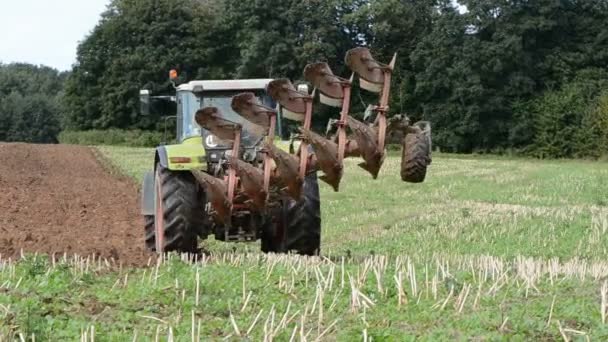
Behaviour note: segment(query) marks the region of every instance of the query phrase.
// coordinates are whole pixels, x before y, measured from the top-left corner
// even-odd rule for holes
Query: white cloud
[[[63,70],[68,70],[75,61],[77,44],[93,29],[110,0],[0,0],[0,62],[4,63],[17,62],[23,62],[48,65]]]

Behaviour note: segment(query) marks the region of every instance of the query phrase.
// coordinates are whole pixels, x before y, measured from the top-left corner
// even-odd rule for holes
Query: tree
[[[459,13],[449,4],[440,8],[432,31],[417,47],[412,57],[416,74],[416,86],[415,95],[421,104],[422,113],[435,124],[437,146],[447,150],[458,152],[485,151],[530,145],[534,137],[524,132],[530,132],[532,120],[526,120],[523,114],[518,112],[522,109],[522,104],[539,96],[548,89],[559,89],[561,85],[571,80],[579,71],[589,67],[606,68],[608,47],[605,24],[608,13],[607,2],[551,1],[464,0],[460,2],[468,7],[468,13]]]
[[[77,59],[72,75],[67,82],[64,102],[66,110],[64,124],[67,129],[144,128],[154,128],[158,121],[158,116],[144,117],[139,116],[138,90],[145,87],[157,93],[172,91],[167,72],[173,68],[178,69],[183,79],[194,78],[209,70],[216,75],[223,75],[221,63],[209,64],[217,67],[206,67],[208,61],[217,59],[217,48],[213,48],[216,41],[212,34],[217,20],[215,3],[210,1],[184,0],[158,0],[154,1],[114,0],[103,15],[100,22],[78,48]]]
[[[0,65],[0,141],[17,141],[41,143],[57,143],[57,135],[60,131],[58,99],[62,94],[63,84],[66,74],[48,67],[41,67],[25,64],[11,64],[7,65]]]
[[[356,11],[346,17],[346,22],[350,24],[349,29],[356,33],[356,45],[368,45],[380,62],[388,63],[394,54],[398,54],[396,69],[393,74],[393,88],[391,100],[391,112],[395,113],[405,111],[414,116],[420,118],[420,104],[414,93],[416,86],[416,73],[412,64],[411,54],[422,41],[433,29],[433,23],[437,16],[436,9],[438,0],[372,0],[356,2]]]
[[[352,0],[311,0],[307,1],[291,0],[244,1],[232,0],[224,0],[227,22],[233,23],[231,29],[239,52],[236,56],[236,67],[234,77],[288,77],[295,80],[302,80],[302,71],[306,64],[319,61],[325,61],[335,67],[337,73],[342,72],[344,65],[343,57],[348,49],[354,47],[352,33],[345,28],[344,17],[355,10]]]
[[[349,75],[343,59],[346,52],[357,45],[357,41],[360,37],[357,26],[349,22],[347,18],[355,13],[362,1],[352,0],[278,0],[256,1],[225,0],[226,20],[231,23],[238,52],[235,56],[235,73],[231,76],[239,78],[251,78],[262,77],[278,78],[287,77],[296,82],[303,81],[303,70],[307,64],[315,62],[327,62],[335,74],[345,77]],[[313,125],[322,130],[329,117],[338,115],[338,109],[324,106],[316,106]],[[363,110],[355,106],[354,110]]]
[[[433,123],[435,145],[446,151],[459,152],[516,150],[526,152],[537,150],[540,131],[537,126],[548,116],[538,108],[552,108],[539,103],[552,100],[554,95],[571,91],[569,84],[580,81],[582,70],[594,70],[602,76],[608,67],[608,1],[544,0],[535,1],[511,0],[459,0],[468,9],[464,12],[450,0],[147,0],[113,0],[97,26],[79,47],[77,61],[66,85],[64,127],[70,129],[140,128],[155,129],[160,121],[158,115],[143,117],[138,114],[138,89],[147,88],[156,93],[170,93],[174,91],[165,73],[172,68],[180,69],[181,80],[224,78],[287,77],[299,82],[306,63],[327,61],[337,75],[348,77],[349,73],[342,60],[347,50],[356,46],[368,46],[379,61],[388,62],[394,53],[398,54],[397,66],[394,71],[390,113],[404,112],[414,119],[426,119]],[[376,97],[354,87],[352,113],[362,112],[365,103],[376,102]],[[329,116],[338,115],[335,108],[315,106],[314,126],[320,128]],[[576,125],[598,129],[591,116],[585,116]],[[578,135],[565,135],[570,139],[586,140]],[[564,151],[566,156],[583,153]],[[591,107],[594,100],[584,100]],[[5,124],[0,117],[0,127]]]
[[[535,133],[532,148],[534,155],[543,158],[599,157],[608,154],[608,145],[606,145],[608,134],[608,113],[606,104],[608,100],[608,72],[596,69],[587,69],[579,72],[573,81],[566,84],[560,89],[548,92],[531,102],[529,111],[532,115]]]

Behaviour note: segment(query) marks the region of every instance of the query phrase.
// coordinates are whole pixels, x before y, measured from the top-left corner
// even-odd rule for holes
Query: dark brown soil
[[[26,253],[62,254],[111,258],[125,265],[145,265],[151,255],[144,250],[143,220],[139,212],[139,193],[137,187],[131,180],[111,175],[95,156],[91,148],[78,146],[50,145],[8,144],[0,143],[0,253],[3,257],[19,257],[22,251]]]

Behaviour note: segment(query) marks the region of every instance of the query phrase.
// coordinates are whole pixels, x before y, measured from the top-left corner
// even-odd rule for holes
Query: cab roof
[[[239,80],[197,80],[177,86],[177,91],[193,91],[195,87],[199,87],[202,86],[202,91],[224,91],[235,90],[264,90],[266,87],[273,79],[243,79]]]

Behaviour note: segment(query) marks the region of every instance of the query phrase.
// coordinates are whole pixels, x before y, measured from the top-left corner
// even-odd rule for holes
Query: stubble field
[[[411,340],[608,340],[607,314],[608,293],[608,164],[597,162],[455,157],[443,154],[435,157],[424,185],[403,184],[398,177],[399,157],[389,157],[378,180],[374,181],[356,166],[356,161],[349,161],[340,193],[334,193],[327,185],[321,184],[323,230],[321,259],[260,254],[258,245],[231,245],[208,240],[201,243],[211,253],[193,265],[174,255],[162,260],[150,259],[148,267],[126,267],[115,261],[83,259],[67,256],[54,261],[32,255],[17,263],[4,258],[0,262],[0,337],[62,340],[86,337],[100,341],[149,340],[280,340],[396,341]],[[119,171],[139,182],[153,159],[152,149],[100,147],[99,152]]]

